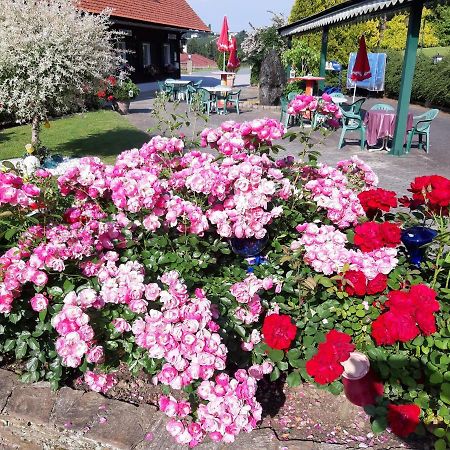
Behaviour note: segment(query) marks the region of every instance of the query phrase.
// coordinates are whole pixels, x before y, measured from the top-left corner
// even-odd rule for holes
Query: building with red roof
[[[93,13],[99,13],[106,9],[111,9],[111,19],[114,28],[123,32],[123,37],[118,44],[128,62],[134,69],[132,77],[135,81],[140,82],[170,77],[175,78],[180,78],[180,50],[183,33],[192,30],[211,31],[185,0],[79,0],[79,6],[82,10]]]

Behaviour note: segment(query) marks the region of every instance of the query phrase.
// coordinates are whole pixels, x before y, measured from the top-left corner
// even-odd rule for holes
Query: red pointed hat
[[[351,77],[352,81],[362,81],[371,77],[372,76],[369,63],[366,46],[364,35],[362,35],[359,42],[359,46],[354,65],[352,70]]]
[[[228,17],[224,16],[221,32],[219,39],[217,41],[217,47],[220,52],[228,52],[230,49],[230,43],[228,39],[228,33],[229,31],[227,18]]]

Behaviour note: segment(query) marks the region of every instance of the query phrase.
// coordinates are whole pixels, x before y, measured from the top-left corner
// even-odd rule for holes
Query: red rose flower
[[[343,332],[338,331],[333,329],[327,333],[325,342],[319,345],[319,353],[321,350],[321,348],[326,348],[326,351],[332,353],[337,361],[341,362],[346,361],[349,357],[351,352],[355,350],[355,345],[351,343],[351,336]]]
[[[98,98],[105,98],[106,96],[106,92],[102,90],[98,91],[97,94]]]
[[[116,77],[115,77],[111,75],[106,79],[106,80],[108,84],[109,84],[114,87],[116,85],[117,81]]]
[[[355,231],[354,242],[363,252],[370,252],[377,249],[381,248],[383,246],[383,242],[379,232],[379,224],[375,222],[365,222],[367,223],[360,224],[355,227]]]
[[[341,364],[325,353],[318,353],[312,358],[306,362],[306,370],[309,375],[319,384],[326,384],[334,381],[340,377],[344,370],[343,366]]]
[[[395,192],[378,188],[361,192],[358,195],[359,200],[366,214],[370,219],[374,218],[379,211],[388,212],[392,207],[397,207],[397,200]]]
[[[391,291],[388,295],[388,299],[385,303],[384,306],[389,308],[389,312],[383,314],[376,319],[372,325],[372,335],[378,345],[391,345],[397,341],[403,342],[407,342],[418,336],[420,332],[425,335],[429,335],[436,332],[436,324],[434,313],[440,309],[439,303],[436,299],[436,292],[432,289],[422,284],[411,286],[410,292],[402,291]]]
[[[380,232],[382,236],[384,247],[395,247],[399,245],[401,241],[401,232],[400,228],[397,224],[388,222],[384,222],[380,224]]]
[[[344,275],[344,279],[346,280],[345,287],[345,291],[351,296],[355,295],[360,296],[364,296],[366,293],[366,284],[367,280],[363,272],[359,271],[349,270]]]
[[[115,96],[111,95],[107,97],[107,100],[110,102],[114,100],[114,97]]]
[[[399,341],[404,343],[416,338],[420,333],[419,329],[416,325],[416,321],[414,317],[404,314],[398,314],[396,316],[398,339]]]
[[[368,281],[366,289],[368,295],[373,295],[385,291],[385,290],[387,286],[387,276],[381,273],[380,273],[373,279]]]
[[[372,324],[372,336],[375,340],[377,345],[392,345],[398,341],[397,317],[394,313],[390,312],[385,313],[380,315]]]
[[[448,208],[450,205],[450,180],[444,177],[437,175],[430,176],[424,176],[415,178],[411,185],[410,190],[413,194],[412,200],[415,205],[427,203],[430,207],[432,209],[439,212],[444,209],[443,213],[448,213]]]
[[[408,292],[404,291],[392,291],[388,293],[388,299],[385,304],[391,311],[397,314],[403,314],[414,315],[416,306],[412,300]]]
[[[343,366],[339,363],[347,360],[355,347],[351,342],[351,338],[348,334],[334,330],[332,330],[326,334],[326,342],[319,344],[317,354],[306,363],[306,369],[308,374],[315,379],[318,384],[326,384],[334,381],[339,378],[343,371]]]
[[[398,405],[388,404],[388,413],[387,418],[389,426],[395,434],[401,437],[406,437],[415,431],[419,423],[419,419],[421,412],[421,410],[419,406],[415,404],[410,404]]]
[[[436,299],[437,293],[431,288],[423,284],[419,284],[411,287],[409,294],[420,309],[430,312],[434,312],[439,311],[440,307],[439,303]]]
[[[295,338],[297,332],[297,328],[291,321],[290,316],[286,315],[271,314],[265,317],[262,329],[265,341],[270,348],[282,350],[290,348],[292,340]]]
[[[400,244],[401,238],[401,231],[397,224],[386,222],[381,223],[371,222],[365,222],[367,223],[360,224],[355,227],[355,232],[354,243],[364,252],[370,252],[383,247],[395,247]]]

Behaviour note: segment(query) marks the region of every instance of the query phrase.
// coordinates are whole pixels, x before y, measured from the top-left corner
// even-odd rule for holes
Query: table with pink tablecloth
[[[396,111],[380,110],[370,110],[366,112],[364,119],[364,123],[366,126],[366,138],[368,146],[372,146],[376,145],[378,140],[390,137],[392,138],[394,134],[396,117]],[[408,113],[407,124],[407,132],[413,128],[413,117],[412,113]],[[405,143],[406,141],[406,133],[405,135]]]

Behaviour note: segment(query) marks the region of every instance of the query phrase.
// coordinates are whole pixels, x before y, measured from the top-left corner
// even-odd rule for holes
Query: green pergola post
[[[407,35],[406,47],[405,51],[399,97],[397,109],[395,129],[392,146],[390,153],[391,155],[400,156],[404,154],[404,137],[406,132],[408,111],[410,102],[413,79],[416,61],[416,55],[418,46],[423,6],[423,1],[419,0],[414,0],[411,5]]]
[[[289,80],[290,76],[291,66],[289,63],[286,67],[286,80]],[[291,49],[292,47],[292,36],[288,36],[287,41],[287,45],[288,49]]]
[[[320,61],[319,76],[321,77],[325,77],[326,73],[327,50],[328,44],[328,34],[329,28],[330,27],[327,26],[323,27],[322,35],[321,48]],[[319,90],[323,90],[324,86],[324,80],[320,80],[318,84],[319,86]]]

